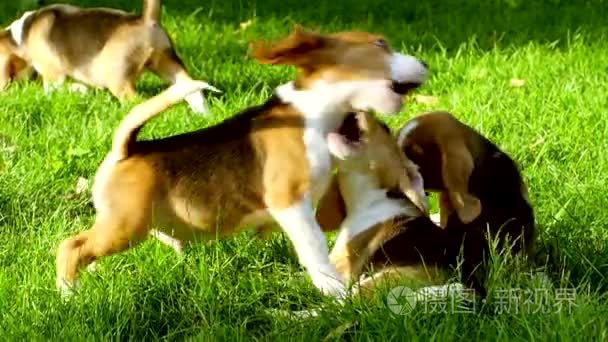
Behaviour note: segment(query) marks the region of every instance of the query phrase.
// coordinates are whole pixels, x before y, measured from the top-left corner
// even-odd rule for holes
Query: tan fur
[[[293,33],[285,39],[272,46],[262,42],[251,43],[252,53],[262,64],[287,65],[293,65],[298,66],[297,84],[302,87],[307,88],[316,80],[320,78],[342,80],[353,80],[369,78],[387,74],[386,66],[383,62],[390,51],[388,48],[369,48],[372,43],[383,37],[365,32],[345,32],[328,35],[326,39],[322,39],[318,33],[306,31],[301,27],[296,25]],[[323,68],[323,61],[329,59],[335,60],[341,67],[333,68]],[[305,54],[299,53],[302,48],[315,50],[311,53]],[[366,68],[366,75],[355,71]],[[340,51],[340,55],[336,55],[336,51]]]
[[[455,211],[463,223],[469,223],[479,216],[482,210],[480,200],[468,192],[470,176],[473,170],[476,161],[483,151],[481,142],[472,131],[461,129],[461,124],[447,113],[438,112],[433,115],[416,117],[417,122],[426,122],[437,121],[432,126],[433,131],[425,136],[424,132],[417,133],[415,140],[425,144],[431,141],[441,149],[438,153],[440,160],[432,160],[428,157],[421,155],[427,165],[425,166],[429,173],[425,179],[425,187],[430,191],[440,192],[440,203],[442,227],[445,225],[445,221],[450,214]],[[407,148],[415,154],[424,154],[423,150],[417,146],[417,142],[411,143],[403,141],[403,148]]]
[[[171,83],[181,80],[191,79],[183,64],[175,52],[169,37],[159,24],[160,8],[160,0],[145,0],[141,17],[115,9],[101,8],[82,8],[64,4],[46,6],[32,13],[25,21],[23,28],[23,42],[21,46],[29,62],[42,77],[46,86],[50,87],[63,82],[68,78],[89,86],[107,88],[113,95],[122,100],[131,99],[136,93],[136,82],[144,70],[149,70]]]
[[[434,266],[417,265],[413,266],[388,267],[383,269],[378,272],[371,275],[358,282],[352,294],[368,299],[374,296],[380,288],[389,289],[398,286],[420,286],[420,287],[445,284],[449,279],[449,274],[443,269]]]
[[[289,208],[309,194],[314,198],[322,195],[313,193],[313,179],[304,141],[305,117],[294,106],[273,98],[260,106],[248,109],[216,126],[166,138],[147,141],[137,141],[137,133],[145,122],[184,96],[187,91],[177,85],[134,108],[121,123],[115,135],[112,149],[98,170],[93,188],[93,194],[97,215],[93,228],[63,241],[57,251],[57,287],[71,286],[77,279],[78,270],[97,258],[122,251],[138,243],[155,228],[173,240],[171,244],[180,247],[185,243],[225,236],[243,228],[243,224],[261,224],[270,219],[266,211]],[[312,79],[327,72],[351,79],[365,79],[369,72],[381,69],[377,64],[385,65],[388,52],[384,52],[384,59],[367,50],[379,50],[365,38],[345,43],[336,38],[315,34],[296,32],[290,36],[291,43],[285,51],[283,41],[271,46],[268,51],[282,56],[280,63],[297,66],[299,70],[298,83],[312,85]],[[325,44],[322,50],[324,58],[303,66],[299,63],[307,55],[317,55],[318,51],[309,46],[301,33]],[[254,54],[261,62],[267,62],[270,58],[265,49]],[[348,113],[336,111],[332,120],[338,123]],[[345,53],[352,55],[346,61],[341,56]]]
[[[21,57],[21,53],[12,38],[9,31],[3,30],[5,31],[0,31],[0,91],[5,89],[12,81],[28,77],[32,74],[32,69],[25,59]]]

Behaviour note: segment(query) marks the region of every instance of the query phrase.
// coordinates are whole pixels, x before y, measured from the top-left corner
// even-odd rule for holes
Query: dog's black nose
[[[393,81],[391,85],[392,90],[396,92],[397,94],[404,95],[408,93],[409,91],[414,89],[420,86],[420,83],[406,82],[399,82]]]

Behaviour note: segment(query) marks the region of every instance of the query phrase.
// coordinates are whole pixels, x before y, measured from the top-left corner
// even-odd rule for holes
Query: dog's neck
[[[386,189],[380,189],[373,177],[365,173],[350,170],[346,173],[338,173],[338,180],[346,208],[347,216],[342,223],[336,244],[348,241],[357,235],[379,224],[399,216],[417,217],[421,214],[416,207],[408,201],[400,199],[393,199],[388,197]]]
[[[316,81],[313,86],[307,89],[297,89],[294,81],[278,86],[276,92],[277,96],[283,101],[292,105],[303,115],[307,123],[307,128],[315,128],[326,134],[330,131],[337,129],[351,109],[349,103],[349,95],[352,91],[352,86],[347,82],[343,82],[331,83],[323,81]]]

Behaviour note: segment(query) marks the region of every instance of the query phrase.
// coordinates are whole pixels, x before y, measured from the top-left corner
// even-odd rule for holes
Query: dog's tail
[[[156,22],[160,21],[161,11],[161,0],[144,0],[143,6],[142,17],[146,22]]]
[[[207,83],[203,81],[193,80],[187,80],[176,83],[159,94],[135,106],[125,117],[119,125],[114,135],[112,146],[112,154],[117,161],[126,158],[130,155],[129,148],[136,139],[139,131],[146,122],[163,111],[183,100],[187,96],[195,92],[205,89],[215,89]]]

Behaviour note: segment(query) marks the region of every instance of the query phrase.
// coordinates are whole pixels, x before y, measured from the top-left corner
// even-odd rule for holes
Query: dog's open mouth
[[[392,90],[396,93],[400,95],[405,95],[409,93],[411,91],[421,86],[422,84],[423,83],[407,82],[393,82],[391,86]]]
[[[337,134],[341,135],[346,141],[350,145],[354,146],[359,145],[361,141],[361,137],[362,133],[359,124],[356,113],[349,113],[342,123],[337,132]]]
[[[362,144],[362,132],[357,117],[356,113],[350,113],[344,120],[338,130],[328,133],[327,138],[328,146],[331,153],[340,159],[344,159],[356,152]]]

